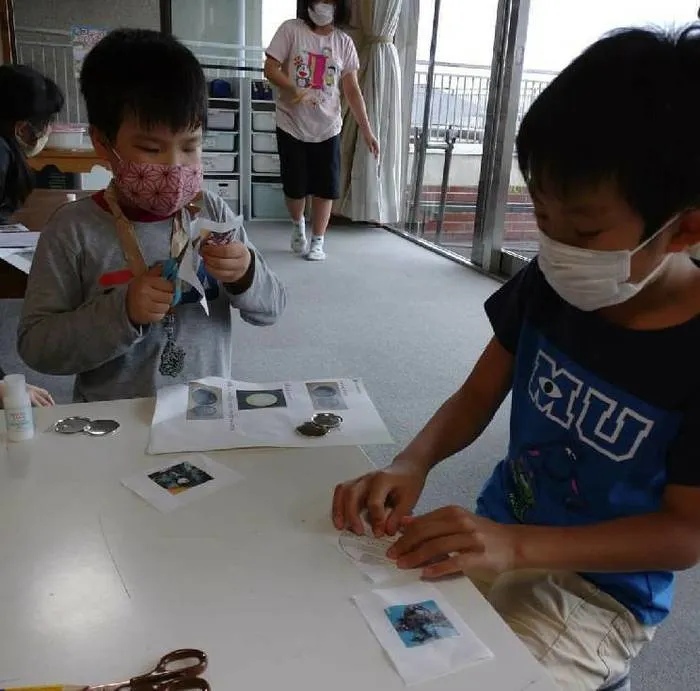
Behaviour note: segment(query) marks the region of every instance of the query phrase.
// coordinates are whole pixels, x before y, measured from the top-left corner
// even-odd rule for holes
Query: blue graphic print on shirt
[[[606,381],[558,349],[526,315],[521,326],[517,347],[513,386],[508,457],[498,465],[478,499],[477,512],[500,522],[563,526],[583,525],[658,511],[667,482],[666,462],[670,446],[678,432],[683,415],[653,405]],[[673,573],[668,572],[582,574],[631,610],[642,623],[656,624],[668,614],[672,598]]]

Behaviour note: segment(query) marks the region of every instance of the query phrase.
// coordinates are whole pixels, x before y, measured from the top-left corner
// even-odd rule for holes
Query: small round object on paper
[[[278,403],[278,399],[277,396],[271,393],[263,392],[258,393],[254,393],[247,396],[245,400],[247,404],[253,407],[269,407]]]
[[[311,418],[313,423],[330,430],[336,429],[340,427],[344,419],[339,415],[332,413],[317,413]]]
[[[303,436],[308,437],[323,437],[328,433],[328,429],[321,426],[313,422],[309,421],[304,423],[296,428],[296,431]]]
[[[83,431],[92,436],[105,436],[113,433],[121,426],[116,420],[103,419],[91,420]]]
[[[53,428],[55,432],[62,434],[75,434],[82,433],[91,422],[88,418],[80,417],[67,417],[56,422]]]

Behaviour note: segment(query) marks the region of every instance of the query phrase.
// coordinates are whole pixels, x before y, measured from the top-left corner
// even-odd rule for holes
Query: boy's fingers
[[[146,285],[152,290],[158,293],[163,293],[171,295],[171,297],[174,292],[174,286],[172,282],[165,279],[161,277],[150,277]]]
[[[248,249],[246,245],[240,242],[235,241],[225,245],[208,245],[203,248],[202,255],[206,258],[232,259],[245,257],[248,253]]]

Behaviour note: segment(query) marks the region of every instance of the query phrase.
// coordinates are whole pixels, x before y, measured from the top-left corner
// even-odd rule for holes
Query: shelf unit
[[[275,109],[274,101],[254,97],[256,92],[270,92],[269,88],[258,82],[251,80],[249,92],[251,93],[250,132],[250,217],[259,220],[281,220],[289,218],[286,208],[279,169],[279,156],[277,152]]]
[[[261,66],[262,49],[244,48],[244,57],[232,55],[219,56],[199,54],[210,88],[208,137],[222,136],[222,128],[217,125],[220,112],[232,113],[235,120],[232,128],[229,114],[228,127],[223,130],[234,137],[234,149],[226,151],[235,155],[235,165],[232,172],[213,171],[212,152],[205,151],[203,156],[209,167],[205,172],[205,185],[211,190],[219,191],[235,213],[243,215],[244,219],[281,220],[288,218],[279,169],[276,138],[275,103],[272,88],[263,77]]]
[[[232,97],[211,96],[208,100],[208,122],[204,137],[202,160],[204,168],[204,188],[221,196],[235,214],[240,214],[242,209],[240,159],[241,161],[241,99],[233,94],[241,94],[234,79],[227,79],[231,91]]]

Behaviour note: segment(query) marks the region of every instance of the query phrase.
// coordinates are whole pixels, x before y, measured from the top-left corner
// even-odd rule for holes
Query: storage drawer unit
[[[202,157],[202,164],[204,173],[235,173],[237,154],[233,153],[219,152],[203,152]]]
[[[282,185],[275,183],[252,183],[252,214],[254,218],[273,219],[288,219],[288,212],[285,201]]]
[[[208,131],[204,134],[203,141],[203,151],[233,152],[236,151],[236,140],[237,136],[234,132],[216,131]]]
[[[207,116],[207,125],[208,129],[221,130],[226,130],[230,131],[236,129],[236,123],[237,111],[229,109],[209,108]]]
[[[214,194],[220,196],[237,215],[239,212],[239,188],[239,181],[225,178],[205,178],[203,184],[204,189],[209,191]]]
[[[272,133],[252,133],[252,146],[253,152],[260,153],[277,153],[277,143],[276,134]]]
[[[280,174],[280,157],[276,154],[253,154],[252,159],[252,169],[253,173],[266,174]]]
[[[276,132],[276,115],[274,111],[264,111],[260,112],[253,112],[252,121],[253,130],[259,132]]]

